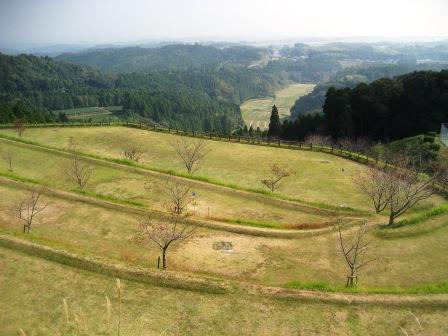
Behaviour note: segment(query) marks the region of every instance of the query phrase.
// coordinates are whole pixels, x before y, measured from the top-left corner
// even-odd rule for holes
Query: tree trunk
[[[163,249],[162,252],[162,268],[165,269],[167,265],[166,264],[166,249]]]
[[[352,268],[350,274],[347,278],[346,288],[347,287],[351,287],[355,286],[355,279],[357,279],[357,276],[355,276],[355,270],[353,269]]]
[[[394,222],[394,215],[391,211],[389,218],[389,222],[388,224],[389,226],[393,224]]]

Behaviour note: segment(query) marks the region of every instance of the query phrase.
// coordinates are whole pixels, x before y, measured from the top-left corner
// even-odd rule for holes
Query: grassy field
[[[278,195],[313,203],[335,206],[340,205],[367,211],[371,211],[369,200],[362,194],[354,181],[354,177],[363,172],[364,166],[351,161],[324,153],[292,150],[213,141],[207,141],[209,152],[195,174],[213,180],[246,188],[259,189],[263,188],[260,181],[269,176],[271,164],[286,164],[297,173],[286,180],[277,192]],[[66,147],[70,137],[76,139],[80,149],[84,152],[111,158],[120,158],[124,144],[141,148],[144,153],[141,163],[146,166],[164,170],[170,170],[180,173],[185,173],[185,169],[179,161],[174,151],[170,145],[178,136],[122,127],[115,127],[93,128],[69,128],[27,129],[23,135],[23,139],[34,141],[62,149]],[[422,210],[447,202],[439,197],[434,197],[429,201],[421,204],[415,210]],[[0,134],[17,135],[11,130],[0,130]]]
[[[362,216],[370,222],[368,237],[371,242],[369,257],[376,261],[360,272],[359,286],[351,291],[344,287],[347,274],[336,232],[329,230],[292,239],[259,236],[230,232],[225,227],[213,228],[198,227],[191,239],[171,247],[168,253],[168,269],[181,279],[193,278],[200,279],[213,278],[216,282],[228,284],[225,294],[212,294],[201,289],[190,291],[125,281],[121,335],[250,335],[387,335],[403,333],[402,328],[410,335],[436,335],[448,333],[445,306],[425,307],[404,303],[399,306],[388,305],[375,293],[394,294],[397,301],[405,295],[448,293],[448,210],[445,199],[435,195],[408,214],[392,228],[381,228],[382,216]],[[23,139],[62,149],[62,152],[0,138],[0,149],[16,152],[13,174],[8,173],[5,163],[0,161],[0,196],[0,235],[15,238],[121,267],[135,267],[157,273],[156,266],[159,252],[154,245],[136,240],[138,230],[136,208],[164,210],[166,197],[162,190],[168,176],[149,169],[185,172],[169,145],[177,136],[120,127],[74,128],[26,129]],[[28,335],[116,335],[117,302],[114,277],[88,272],[79,264],[73,268],[45,259],[23,254],[16,249],[0,248],[0,335],[21,335],[20,328]],[[259,182],[267,173],[271,163],[288,163],[297,173],[279,189],[280,196],[323,205],[344,205],[372,213],[368,202],[360,193],[353,178],[364,170],[363,165],[324,153],[253,146],[243,144],[207,141],[209,152],[196,176],[245,189],[260,187]],[[176,178],[191,186],[198,196],[192,218],[266,227],[262,230],[294,228],[304,224],[320,225],[331,220],[330,214],[322,209],[282,201],[269,195],[244,192],[210,183]],[[111,202],[120,202],[121,208],[83,199],[63,173],[70,160],[64,150],[70,137],[75,138],[81,151],[99,157],[87,159],[94,169],[86,193],[93,199],[107,199]],[[30,234],[23,234],[21,224],[13,208],[26,194],[31,180],[48,186],[59,193],[46,194],[42,200],[49,205],[33,226]],[[358,298],[373,298],[374,304],[347,304],[304,300],[276,294],[264,286],[274,286],[281,294],[296,289],[333,292],[355,292]],[[140,147],[145,153],[140,170],[110,162],[119,158],[124,144]],[[112,320],[107,328],[106,294],[112,302]],[[232,252],[220,251],[214,247],[221,242],[231,243]],[[68,301],[69,318],[67,323],[62,298]],[[23,180],[27,183],[12,183],[9,179]],[[11,131],[2,129],[1,134],[14,135]],[[247,288],[265,288],[259,292]],[[345,234],[355,229],[347,226]]]
[[[409,312],[417,316],[423,329],[422,335],[442,335],[448,333],[448,326],[445,309],[427,308],[392,307],[347,305],[343,306],[248,295],[244,293],[217,295],[163,288],[123,280],[123,298],[120,330],[122,335],[280,335],[400,335],[400,326],[411,335],[418,335],[421,329],[415,319]],[[0,287],[2,291],[0,303],[0,334],[5,335],[21,335],[20,328],[27,335],[117,335],[118,308],[115,279],[61,265],[0,248]],[[107,323],[106,294],[111,301],[111,317],[109,327]],[[67,303],[69,320],[67,324],[63,303],[64,297]]]
[[[282,286],[294,281],[305,283],[327,283],[332,286],[343,286],[346,272],[335,233],[329,232],[318,236],[299,239],[287,239],[256,237],[203,228],[197,230],[193,239],[179,247],[175,245],[169,253],[169,269],[179,271],[267,285]],[[82,255],[104,258],[118,263],[155,269],[158,251],[153,245],[142,245],[133,240],[138,230],[136,216],[122,211],[106,209],[98,206],[46,196],[45,200],[49,205],[44,216],[40,217],[30,236],[21,234],[21,227],[19,221],[11,211],[0,212],[0,228],[5,232],[49,246]],[[448,277],[448,260],[445,256],[445,252],[448,247],[448,214],[436,218],[438,223],[425,224],[426,233],[418,235],[403,235],[403,229],[390,230],[394,236],[384,238],[373,230],[371,236],[374,246],[370,255],[379,261],[362,273],[361,283],[367,291],[383,290],[392,290],[396,287],[405,288],[431,283],[443,283]],[[0,208],[9,209],[28,192],[11,187],[0,186],[0,192],[9,196],[0,200]],[[222,252],[213,248],[214,243],[222,241],[229,242],[233,245],[233,253]],[[427,268],[427,260],[431,260],[432,267]]]
[[[195,217],[202,218],[210,218],[223,221],[259,221],[266,226],[276,227],[293,228],[300,225],[321,225],[328,221],[328,217],[292,208],[287,208],[251,199],[240,193],[222,192],[197,183],[195,184],[182,180],[181,185],[191,185],[192,191],[196,193],[196,203],[192,210]],[[133,203],[142,205],[148,208],[166,211],[166,197],[165,185],[169,179],[167,175],[150,176],[121,170],[97,164],[91,164],[94,170],[85,191],[112,197]],[[56,188],[68,191],[75,189],[76,185],[66,177],[64,172],[70,165],[70,158],[55,154],[37,150],[12,143],[0,141],[2,149],[14,151],[17,157],[14,166],[14,174],[20,177],[25,177]],[[0,173],[7,174],[7,168],[3,163],[0,167]],[[244,207],[239,206],[244,203]]]
[[[274,97],[252,99],[245,102],[241,105],[241,110],[243,118],[248,127],[251,125],[255,128],[260,127],[260,129],[266,129],[268,126],[272,107],[274,104],[278,107],[279,113],[281,119],[290,116],[290,109],[291,107],[297,99],[311,92],[315,85],[311,84],[292,84],[287,87],[276,92]]]

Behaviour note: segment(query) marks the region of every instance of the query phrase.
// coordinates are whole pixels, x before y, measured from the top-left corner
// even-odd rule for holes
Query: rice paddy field
[[[0,164],[0,335],[107,335],[118,334],[118,303],[115,272],[89,271],[80,263],[66,263],[59,253],[67,253],[117,267],[176,277],[175,281],[168,287],[134,277],[124,280],[120,320],[120,335],[348,335],[429,335],[448,334],[446,311],[448,307],[448,211],[446,199],[438,194],[422,203],[403,217],[405,221],[393,228],[379,227],[387,219],[381,215],[374,215],[367,199],[361,193],[353,179],[365,169],[363,165],[321,152],[301,151],[207,140],[208,154],[193,177],[188,177],[170,145],[179,136],[122,127],[87,127],[83,128],[28,128],[19,140],[12,130],[0,130],[0,151],[16,152],[13,172],[9,172],[4,162]],[[170,178],[190,187],[198,197],[191,209],[191,225],[197,227],[191,238],[168,249],[168,271],[157,270],[158,249],[148,241],[139,239],[138,219],[142,211],[166,212],[165,184]],[[345,234],[354,233],[356,223],[368,222],[369,256],[376,260],[360,273],[359,284],[353,291],[345,287],[347,268],[342,257],[336,232],[329,226],[334,208],[340,205],[351,208],[342,212],[346,225]],[[30,234],[22,233],[22,224],[14,209],[18,202],[30,193],[31,189],[42,185],[48,188],[42,200],[48,207],[37,217]],[[71,161],[67,146],[69,138],[76,139],[82,160],[94,169],[85,191],[79,192],[63,171]],[[274,194],[260,191],[260,180],[266,176],[272,163],[287,164],[297,172]],[[225,290],[218,293],[182,285],[182,279],[209,279],[212,283],[221,284]],[[130,165],[122,159],[123,146],[136,146],[144,151],[140,164]],[[4,243],[10,239],[52,250],[52,257]],[[289,236],[278,236],[278,232],[295,233]],[[216,247],[223,244],[230,246],[226,251]]]
[[[243,118],[248,128],[252,125],[255,130],[258,127],[263,130],[268,128],[272,106],[275,104],[279,111],[280,118],[283,119],[290,116],[290,109],[296,100],[312,91],[315,85],[313,84],[291,84],[285,88],[277,91],[274,97],[258,98],[249,100],[245,102],[240,106]]]

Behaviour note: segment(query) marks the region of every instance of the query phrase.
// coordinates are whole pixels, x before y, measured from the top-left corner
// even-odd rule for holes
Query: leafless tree
[[[312,134],[308,136],[307,136],[305,140],[305,144],[311,145],[328,146],[332,144],[332,142],[331,137],[319,134]]]
[[[131,160],[137,162],[142,158],[143,154],[143,152],[139,149],[135,147],[127,147],[122,150],[123,155],[125,158],[126,159]]]
[[[14,120],[14,128],[20,137],[21,137],[23,133],[25,130],[25,124],[23,120],[21,119],[18,119]]]
[[[138,219],[138,223],[141,233],[158,247],[162,255],[162,267],[164,270],[167,266],[167,251],[170,246],[176,243],[190,238],[193,234],[195,229],[189,225],[185,223],[184,218],[179,215],[173,215],[170,221],[164,221],[164,222],[152,220],[151,216],[145,216]]]
[[[424,176],[422,167],[414,165],[407,155],[395,156],[392,166],[381,168],[370,167],[365,174],[360,176],[357,180],[362,191],[372,200],[377,214],[388,208],[389,212],[389,220],[388,224],[392,225],[396,219],[418,203],[432,196],[435,192],[433,185],[440,175],[442,171],[438,170],[429,176]]]
[[[423,171],[412,164],[408,157],[403,156],[396,159],[394,163],[394,168],[389,168],[387,171],[388,179],[388,190],[387,190],[389,201],[388,200],[389,214],[389,225],[392,225],[396,219],[418,203],[432,196],[435,191],[433,186],[440,172],[436,172],[427,178],[422,175]]]
[[[341,251],[345,262],[349,269],[349,273],[346,284],[347,287],[352,287],[357,284],[358,280],[359,271],[375,260],[373,259],[368,259],[367,255],[371,241],[366,239],[367,229],[367,223],[360,224],[354,234],[344,235],[342,231],[342,220],[339,214],[339,211],[336,211],[335,218],[333,224],[336,228],[338,232],[338,238]]]
[[[353,139],[349,138],[343,138],[338,141],[339,148],[340,147],[345,150],[349,150],[355,152],[373,155],[372,142],[365,138],[357,138]]]
[[[273,192],[277,189],[279,188],[280,184],[283,179],[292,175],[296,173],[290,169],[286,166],[280,166],[276,164],[274,164],[271,168],[271,176],[268,178],[261,181],[262,184],[268,188]]]
[[[197,169],[197,166],[202,159],[206,156],[208,152],[206,144],[204,140],[190,141],[183,138],[176,141],[170,144],[176,152],[179,158],[182,162],[190,175]]]
[[[186,211],[188,207],[194,200],[193,194],[189,185],[182,184],[174,179],[169,179],[165,186],[164,191],[167,197],[166,206],[169,212],[175,215],[187,215]]]
[[[71,160],[65,170],[65,174],[67,178],[75,183],[79,189],[84,189],[91,176],[93,169],[89,164],[83,163],[76,146],[72,138],[71,137],[69,145],[69,149],[71,153]]]
[[[18,202],[16,209],[19,218],[23,223],[23,232],[29,233],[36,216],[46,209],[47,204],[42,204],[41,199],[42,195],[44,194],[45,190],[44,188],[38,188],[40,189],[33,190],[30,195],[27,196]]]
[[[369,166],[364,172],[358,175],[354,178],[356,183],[365,195],[366,195],[370,198],[373,203],[376,213],[381,213],[387,207],[390,198],[388,193],[389,189],[389,174],[383,169],[372,166]]]
[[[14,151],[10,150],[6,150],[2,152],[2,157],[5,162],[7,164],[9,172],[13,172],[13,161],[15,160],[16,154]]]

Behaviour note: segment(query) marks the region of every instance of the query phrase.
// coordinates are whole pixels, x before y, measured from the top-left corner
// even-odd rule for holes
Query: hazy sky
[[[448,36],[448,0],[250,0],[0,0],[0,40],[6,41],[48,43],[67,43],[86,42],[99,43],[133,41],[144,39],[214,38],[219,39],[271,39],[279,38],[363,36],[398,37]]]

